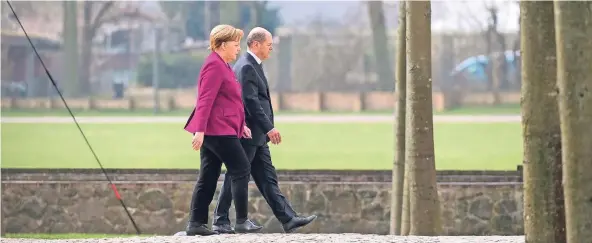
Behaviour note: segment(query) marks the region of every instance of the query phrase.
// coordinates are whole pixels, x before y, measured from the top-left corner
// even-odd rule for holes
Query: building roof
[[[30,46],[30,45],[25,35],[22,31],[12,31],[2,30],[1,33],[2,45],[23,46]],[[62,44],[61,42],[52,38],[47,37],[41,34],[36,33],[32,33],[26,32],[31,39],[36,48],[43,49],[60,49]]]

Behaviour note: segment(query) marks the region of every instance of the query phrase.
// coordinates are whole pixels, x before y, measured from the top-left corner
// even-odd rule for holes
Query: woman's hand
[[[251,130],[246,126],[244,126],[243,136],[246,138],[250,138],[248,139],[252,138]]]
[[[200,149],[203,144],[204,136],[204,132],[197,132],[193,137],[192,141],[192,145],[193,149],[197,151],[200,150]]]

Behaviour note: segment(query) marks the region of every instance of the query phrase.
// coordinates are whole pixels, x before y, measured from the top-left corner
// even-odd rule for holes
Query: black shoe
[[[218,233],[207,228],[207,225],[203,224],[199,224],[189,223],[186,229],[186,235],[189,236],[193,236],[197,235],[202,236],[206,236],[218,234]]]
[[[313,216],[303,217],[298,216],[293,218],[288,222],[282,225],[285,233],[291,233],[302,227],[307,225],[316,219],[318,217],[315,215],[311,215]]]
[[[233,228],[232,228],[230,224],[225,224],[221,225],[212,225],[212,230],[218,233],[219,234],[234,234],[235,232]]]
[[[235,232],[240,233],[251,233],[256,232],[262,229],[263,227],[256,224],[249,219],[248,218],[245,222],[241,223],[237,223],[234,228],[235,228]]]

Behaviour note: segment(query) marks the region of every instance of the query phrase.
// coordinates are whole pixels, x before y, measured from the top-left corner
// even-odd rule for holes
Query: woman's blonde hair
[[[236,28],[230,25],[222,24],[223,25],[218,25],[213,28],[210,33],[210,46],[207,48],[210,50],[214,50],[220,47],[224,42],[233,41],[240,41],[244,34],[242,30]]]

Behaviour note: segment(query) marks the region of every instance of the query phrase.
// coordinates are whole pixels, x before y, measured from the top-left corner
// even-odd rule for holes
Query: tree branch
[[[104,18],[100,21],[98,26],[100,26],[107,23],[115,23],[124,19],[141,19],[150,21],[154,21],[156,19],[155,18],[149,15],[144,14],[137,9],[132,12],[122,12],[122,13],[107,17]]]
[[[104,3],[99,11],[91,23],[91,29],[93,30],[97,29],[100,25],[101,21],[103,17],[107,12],[114,4],[116,2],[112,1],[106,1],[108,2],[104,2]]]
[[[105,4],[101,10],[97,16],[93,22],[90,32],[94,34],[97,30],[99,28],[103,25],[107,23],[116,23],[124,19],[142,19],[151,21],[156,20],[151,16],[144,14],[137,8],[132,11],[124,11],[117,13],[112,14],[114,15],[105,15],[110,8],[105,6],[113,6]]]

